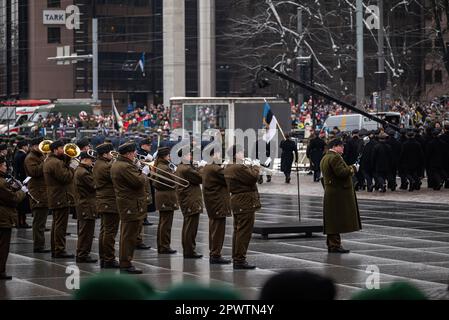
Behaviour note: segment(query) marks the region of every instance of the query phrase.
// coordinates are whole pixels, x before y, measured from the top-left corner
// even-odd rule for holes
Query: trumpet
[[[153,162],[147,162],[136,159],[136,164],[140,170],[145,166],[149,166],[152,170],[151,174],[149,178],[151,180],[157,182],[170,188],[175,189],[176,185],[182,188],[186,188],[190,185],[189,181],[180,177],[176,175],[171,172],[166,171],[156,167]],[[167,181],[165,182],[156,179],[157,178]],[[176,184],[174,186],[167,183],[171,183]],[[171,177],[167,177],[167,175]]]

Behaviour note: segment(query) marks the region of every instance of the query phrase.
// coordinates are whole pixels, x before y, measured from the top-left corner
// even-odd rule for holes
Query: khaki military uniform
[[[128,268],[132,266],[132,261],[137,241],[137,237],[140,229],[140,226],[146,214],[147,205],[145,193],[145,186],[148,178],[139,171],[132,161],[123,156],[119,156],[112,166],[111,171],[111,176],[116,197],[116,201],[121,223],[120,236],[120,268]]]
[[[147,207],[152,204],[153,201],[151,193],[150,181],[149,178],[147,182],[145,185],[145,195],[146,199]],[[147,216],[145,214],[144,220],[142,220],[142,224],[141,224],[137,240],[137,246],[143,244],[143,235],[144,231],[143,224],[144,221]]]
[[[117,207],[114,189],[111,176],[111,170],[112,162],[103,158],[99,158],[96,162],[93,171],[94,182],[96,189],[96,211],[101,216],[101,220],[99,240],[99,252],[100,260],[106,262],[111,262],[115,260],[115,238],[117,234],[120,222],[120,218]]]
[[[173,219],[174,211],[179,209],[176,191],[174,190],[175,184],[155,176],[155,180],[153,185],[155,189],[155,200],[156,208],[159,212],[159,221],[157,235],[158,252],[162,253],[170,249],[171,231]],[[173,179],[173,178],[161,171],[171,172],[168,161],[158,158],[156,166],[159,170],[155,171],[159,174],[168,178]],[[159,181],[172,186],[173,188],[160,184]]]
[[[25,159],[24,166],[26,173],[31,179],[28,183],[29,192],[35,200],[29,198],[31,208],[33,215],[33,223],[32,225],[34,250],[42,250],[45,246],[45,230],[48,213],[48,208],[47,189],[44,177],[44,173],[43,169],[45,156],[40,152],[32,150]]]
[[[203,187],[202,191],[205,205],[209,219],[209,240],[210,258],[220,258],[225,236],[226,221],[226,217],[231,216],[230,200],[230,196],[224,175],[224,168],[217,164],[211,164],[205,166],[202,170],[203,182],[202,180]]]
[[[77,254],[77,258],[82,259],[88,257],[91,251],[95,227],[95,220],[97,216],[95,199],[96,201],[96,193],[92,171],[92,167],[82,164],[80,164],[76,170],[74,179],[76,190],[76,208],[78,223],[78,233]]]
[[[75,203],[74,198],[74,187],[73,182],[74,174],[74,170],[69,167],[67,162],[57,157],[53,154],[50,154],[43,166],[45,180],[47,188],[48,205],[53,214],[53,219],[51,235],[51,249],[54,256],[65,252],[66,242],[66,234],[70,207],[74,207]]]
[[[17,225],[17,205],[24,200],[27,194],[21,191],[13,191],[5,179],[5,175],[0,172],[0,275],[5,274],[6,268],[6,264],[9,252],[11,237],[11,230],[13,226]]]
[[[191,256],[195,254],[196,240],[195,242],[198,228],[200,215],[203,211],[203,204],[201,188],[202,178],[201,174],[190,164],[180,164],[177,169],[176,174],[179,177],[188,181],[189,183],[187,187],[177,186],[176,190],[180,208],[184,218],[182,230],[182,243],[184,256]]]
[[[261,208],[260,199],[256,183],[257,183],[259,174],[259,169],[239,164],[232,164],[227,166],[224,171],[226,182],[231,195],[230,203],[234,218],[234,229],[232,245],[232,255],[234,264],[244,264],[246,261],[246,254],[252,234],[255,218],[255,212]]]

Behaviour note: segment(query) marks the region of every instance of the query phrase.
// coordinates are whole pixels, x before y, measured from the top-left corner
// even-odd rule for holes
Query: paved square
[[[408,280],[427,292],[445,292],[449,278],[449,208],[446,204],[402,202],[370,199],[359,200],[362,219],[363,231],[342,236],[344,246],[352,250],[348,255],[328,254],[325,245],[325,236],[316,233],[311,239],[294,235],[272,235],[268,241],[254,234],[248,254],[249,262],[256,264],[258,268],[252,271],[239,270],[235,272],[231,266],[209,265],[207,258],[196,260],[183,260],[180,236],[183,218],[179,211],[175,215],[172,236],[172,246],[179,252],[171,256],[157,254],[155,248],[158,216],[149,217],[154,225],[145,228],[145,242],[154,247],[146,251],[136,251],[135,264],[145,272],[137,277],[148,280],[158,291],[164,291],[175,283],[189,281],[234,286],[246,299],[256,299],[265,281],[276,272],[289,269],[308,270],[331,277],[336,281],[338,289],[338,299],[348,299],[355,292],[364,287],[367,277],[366,268],[371,265],[379,266],[381,286],[396,280]],[[32,230],[14,230],[7,270],[15,279],[0,283],[0,299],[70,299],[70,291],[65,286],[65,268],[74,261],[51,259],[49,254],[36,254],[32,252]],[[267,222],[293,222],[297,220],[297,205],[295,196],[263,193],[262,198],[263,209],[257,213],[257,220]],[[322,198],[318,196],[301,196],[302,219],[321,222]],[[207,215],[203,213],[197,239],[198,251],[208,257],[208,226]],[[72,233],[67,239],[68,252],[74,252],[76,245],[76,220],[70,219],[68,231]],[[101,271],[98,265],[80,264],[81,277],[85,278]],[[231,249],[232,217],[228,221],[224,255],[229,256]],[[98,251],[98,242],[94,239],[93,253]],[[47,232],[47,242],[51,233]],[[97,221],[97,236],[99,226]]]

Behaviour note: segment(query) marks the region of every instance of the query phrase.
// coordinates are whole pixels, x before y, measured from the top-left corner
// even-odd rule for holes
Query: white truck
[[[342,115],[331,116],[327,118],[323,126],[323,131],[330,132],[334,127],[338,127],[340,131],[345,132],[350,132],[356,129],[358,130],[365,129],[369,131],[378,129],[383,126],[379,123],[359,114],[348,114]],[[371,114],[379,118],[395,125],[399,127],[401,114],[397,112],[382,112],[380,113],[373,113]]]

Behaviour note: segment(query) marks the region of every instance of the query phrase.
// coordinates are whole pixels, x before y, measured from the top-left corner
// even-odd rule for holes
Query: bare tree
[[[235,62],[252,72],[258,69],[260,65],[267,64],[297,78],[299,77],[298,56],[312,56],[315,67],[314,77],[316,86],[328,92],[332,92],[341,96],[350,97],[354,91],[356,54],[355,36],[356,30],[355,22],[356,13],[355,0],[305,0],[301,1],[271,0],[257,1],[258,6],[254,7],[254,0],[232,0],[232,5],[241,12],[230,19],[230,26],[226,35],[234,44],[227,54],[231,57],[235,57]],[[416,70],[415,61],[410,60],[410,56],[420,46],[416,37],[408,37],[387,23],[384,27],[386,48],[385,63],[393,88],[401,89],[405,81]],[[374,73],[377,69],[377,30],[365,28],[365,56],[368,78],[375,84]],[[416,14],[411,8],[413,1],[404,1],[394,0],[388,2],[385,21],[390,21],[392,16],[404,11],[409,15]],[[298,32],[298,8],[302,13],[302,32]],[[376,5],[376,0],[368,1],[364,0],[365,9],[370,5]],[[293,89],[286,86],[286,95],[293,96]],[[253,8],[248,11],[241,8]],[[373,84],[373,89],[378,87]]]

